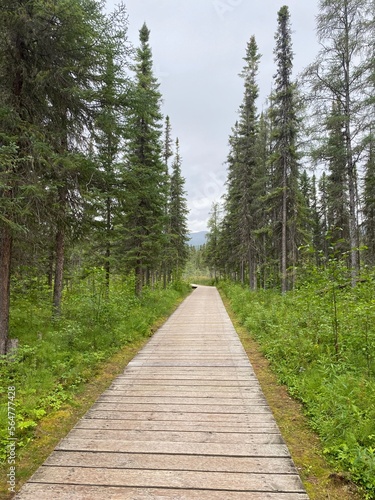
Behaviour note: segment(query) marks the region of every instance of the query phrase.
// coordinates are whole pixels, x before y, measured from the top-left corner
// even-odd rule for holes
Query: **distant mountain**
[[[198,232],[189,233],[190,241],[188,241],[188,245],[196,247],[198,247],[206,243],[206,241],[205,237],[208,232],[209,231],[202,231]]]

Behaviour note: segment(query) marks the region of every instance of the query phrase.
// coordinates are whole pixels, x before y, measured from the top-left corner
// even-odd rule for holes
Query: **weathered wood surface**
[[[117,378],[70,433],[58,445],[55,450],[15,497],[19,500],[78,500],[121,499],[144,500],[148,499],[201,500],[308,500],[307,495],[250,364],[216,289],[207,287],[198,287],[184,302],[127,367],[123,375]]]

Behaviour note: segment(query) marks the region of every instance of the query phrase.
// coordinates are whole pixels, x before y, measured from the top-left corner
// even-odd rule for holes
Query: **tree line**
[[[85,273],[93,266],[104,269],[108,291],[112,273],[135,274],[135,294],[141,294],[143,285],[163,279],[164,284],[180,276],[187,257],[187,210],[178,139],[173,139],[170,119],[161,114],[161,92],[154,74],[148,27],[144,23],[139,32],[139,47],[133,48],[127,38],[128,23],[125,5],[121,3],[113,13],[105,14],[99,0],[67,0],[56,2],[41,0],[1,0],[0,21],[0,354],[7,353],[11,289],[14,282],[30,283],[36,280],[46,282],[51,291],[53,317],[58,317],[61,312],[63,286],[67,271]]]
[[[261,114],[257,108],[259,89],[257,78],[261,57],[254,35],[249,41],[244,59],[245,63],[241,76],[244,82],[244,95],[229,141],[227,188],[223,204],[215,203],[212,208],[206,252],[208,262],[214,273],[230,277],[248,284],[250,288],[280,286],[283,293],[294,287],[298,268],[306,264],[323,266],[331,259],[339,259],[345,262],[352,285],[358,281],[361,267],[375,265],[375,172],[374,105],[375,63],[374,44],[375,28],[372,0],[320,0],[316,31],[321,49],[314,60],[297,79],[293,79],[293,57],[292,28],[289,8],[284,6],[278,11],[274,53],[276,69],[271,93]]]

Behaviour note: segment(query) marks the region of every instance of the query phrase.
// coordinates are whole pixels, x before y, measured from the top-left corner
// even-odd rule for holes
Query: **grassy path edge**
[[[16,491],[18,492],[22,486],[35,472],[52,452],[60,440],[65,437],[68,433],[91,407],[102,393],[108,388],[114,379],[122,373],[128,364],[134,357],[150,340],[150,336],[158,330],[185,299],[186,294],[177,300],[169,314],[158,319],[150,328],[151,335],[145,337],[125,346],[98,367],[97,371],[93,378],[82,386],[76,394],[71,402],[65,405],[58,410],[52,411],[40,420],[35,432],[36,436],[27,448],[18,451],[16,470]],[[0,490],[0,500],[11,500],[16,494],[8,492],[5,483]],[[5,478],[8,471],[8,466],[0,467],[0,478]]]
[[[261,352],[261,347],[251,336],[247,329],[241,325],[231,308],[230,301],[219,288],[220,294],[228,313],[251,363],[269,405],[271,409],[303,482],[305,488],[311,500],[354,500],[362,498],[354,485],[346,481],[345,477],[337,474],[333,467],[324,459],[321,442],[318,437],[309,426],[307,418],[304,414],[302,405],[288,394],[286,386],[280,385],[275,374],[272,370],[268,361]]]

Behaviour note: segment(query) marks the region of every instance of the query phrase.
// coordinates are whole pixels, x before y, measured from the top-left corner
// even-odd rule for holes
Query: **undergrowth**
[[[63,313],[58,319],[51,320],[50,289],[37,283],[14,283],[11,311],[11,337],[19,339],[19,347],[14,354],[0,357],[0,463],[4,463],[7,457],[9,441],[8,422],[8,387],[15,387],[15,398],[11,401],[15,403],[17,448],[24,448],[32,439],[39,420],[51,410],[56,410],[66,403],[72,401],[77,389],[94,375],[100,364],[124,346],[152,334],[151,327],[159,319],[168,315],[178,298],[188,293],[188,285],[176,282],[165,290],[160,287],[144,288],[141,299],[134,296],[134,280],[130,278],[113,278],[108,294],[102,270],[92,269],[87,277],[73,282],[64,290]]]
[[[281,383],[287,385],[290,394],[302,402],[312,427],[322,440],[326,457],[342,472],[361,488],[366,499],[375,499],[375,277],[369,274],[360,281],[355,288],[351,287],[347,275],[336,265],[326,270],[310,269],[305,276],[304,282],[293,291],[283,295],[273,290],[251,292],[236,283],[224,282],[220,286],[240,321],[260,344],[263,352],[269,360]]]

